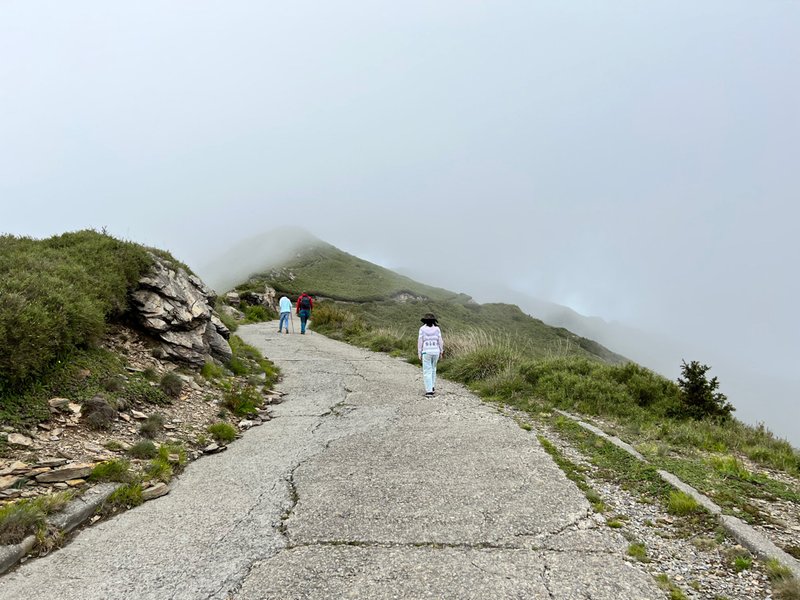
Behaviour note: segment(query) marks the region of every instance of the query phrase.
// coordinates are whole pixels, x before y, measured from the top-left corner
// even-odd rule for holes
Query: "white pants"
[[[439,358],[439,352],[424,351],[422,354],[422,360],[423,378],[426,392],[432,392],[436,382],[436,369]]]

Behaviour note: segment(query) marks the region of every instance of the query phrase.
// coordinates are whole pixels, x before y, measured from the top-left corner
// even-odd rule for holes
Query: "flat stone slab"
[[[84,463],[69,465],[65,467],[56,469],[36,476],[36,480],[41,483],[63,482],[88,476],[94,468],[94,464]]]

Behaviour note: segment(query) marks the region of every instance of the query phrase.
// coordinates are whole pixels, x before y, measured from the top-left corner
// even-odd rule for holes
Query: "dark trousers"
[[[300,309],[299,314],[301,325],[301,333],[305,332],[307,320],[309,319],[311,311],[307,309]]]

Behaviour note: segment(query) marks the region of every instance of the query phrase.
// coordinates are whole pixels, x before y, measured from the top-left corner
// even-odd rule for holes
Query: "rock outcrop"
[[[149,273],[139,280],[139,287],[131,294],[133,317],[143,329],[161,342],[161,347],[166,358],[186,362],[195,366],[201,366],[211,358],[227,362],[233,355],[228,341],[230,332],[212,310],[217,296],[197,277],[154,255],[154,263]]]
[[[237,301],[254,306],[263,306],[269,309],[276,311],[278,310],[278,302],[276,290],[270,286],[266,285],[263,293],[259,292],[249,291],[236,294]],[[228,294],[229,299],[232,294]]]

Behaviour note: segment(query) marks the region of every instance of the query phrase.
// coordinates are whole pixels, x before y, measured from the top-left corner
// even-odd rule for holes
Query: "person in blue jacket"
[[[280,316],[278,333],[281,333],[285,323],[285,333],[289,334],[289,325],[292,307],[292,301],[285,295],[279,299],[279,308]]]

